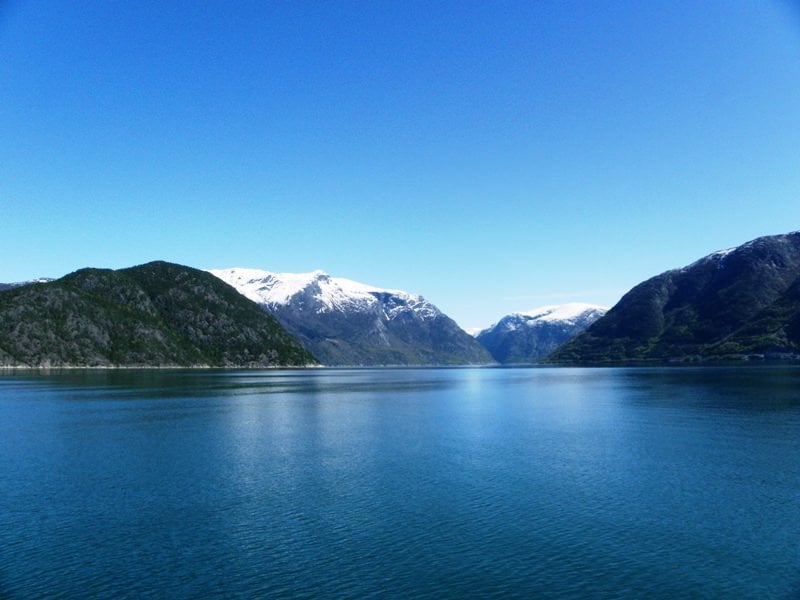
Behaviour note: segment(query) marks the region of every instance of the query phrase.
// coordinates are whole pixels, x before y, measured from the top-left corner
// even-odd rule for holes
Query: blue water
[[[0,375],[0,598],[252,598],[257,597],[800,598],[800,368],[753,368],[737,369],[453,369],[254,371],[107,371],[34,375],[21,372]]]

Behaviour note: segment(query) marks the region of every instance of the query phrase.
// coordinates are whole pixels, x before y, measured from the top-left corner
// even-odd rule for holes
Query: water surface
[[[752,368],[586,369],[431,369],[255,371],[89,371],[45,374],[7,373],[0,378],[0,598],[225,598],[280,597],[799,598],[800,587],[800,368]]]

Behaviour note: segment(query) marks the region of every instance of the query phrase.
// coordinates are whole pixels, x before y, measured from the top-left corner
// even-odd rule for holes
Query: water
[[[116,372],[35,375],[8,372],[0,378],[0,598],[504,597],[534,598],[800,598],[800,368],[736,369],[468,369]]]

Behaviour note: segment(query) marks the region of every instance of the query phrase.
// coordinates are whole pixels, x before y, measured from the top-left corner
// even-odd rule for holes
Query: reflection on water
[[[573,597],[791,597],[800,590],[800,500],[800,368],[581,369],[341,369],[245,371],[82,371],[42,374],[12,372],[0,378],[0,596],[15,598],[54,596],[93,598],[118,597],[388,596]]]

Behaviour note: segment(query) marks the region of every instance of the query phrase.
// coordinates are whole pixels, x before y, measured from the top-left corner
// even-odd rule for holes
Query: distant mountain
[[[250,366],[303,365],[314,362],[313,357],[270,316],[264,313],[261,308],[206,272],[165,262],[154,262],[136,267],[114,271],[103,269],[83,269],[52,282],[18,286],[0,292],[0,366]]]
[[[39,278],[37,279],[27,281],[10,283],[0,283],[0,291],[11,289],[17,287],[28,285],[36,283],[44,283],[49,282],[54,280],[50,278]]]
[[[672,361],[759,358],[792,359],[800,358],[800,232],[759,238],[736,248],[713,253],[684,268],[665,272],[634,287],[604,316],[582,334],[556,351],[550,358],[556,362],[635,361],[643,360]]]
[[[275,273],[253,269],[234,268],[209,271],[266,309],[288,330],[300,338],[306,348],[326,365],[484,364],[493,362],[490,356],[477,341],[437,308],[420,296],[400,291],[383,289],[342,278],[332,277],[321,271],[299,274]]]
[[[477,334],[476,338],[490,353],[496,361],[506,364],[519,364],[532,363],[546,357],[562,344],[583,331],[607,312],[607,308],[589,304],[577,303],[570,303],[562,305],[541,307],[532,311],[507,315],[495,324]]]

